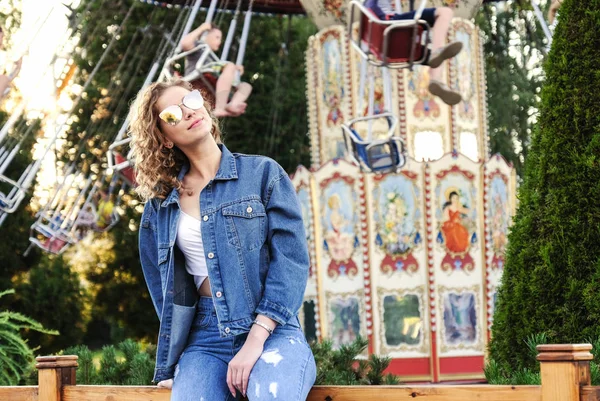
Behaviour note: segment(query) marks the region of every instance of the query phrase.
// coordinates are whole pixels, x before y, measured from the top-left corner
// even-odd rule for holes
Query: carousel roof
[[[304,14],[306,13],[299,0],[253,0],[253,11],[261,13],[284,14]],[[146,3],[164,7],[174,7],[188,6],[194,3],[193,1],[187,0],[164,0],[160,1],[156,0],[139,0]],[[218,7],[221,8],[225,8],[231,10],[235,10],[237,4],[237,0],[220,0]],[[249,4],[249,0],[242,0],[242,10],[247,10]],[[202,4],[202,7],[206,7],[210,4],[207,0],[206,4]]]

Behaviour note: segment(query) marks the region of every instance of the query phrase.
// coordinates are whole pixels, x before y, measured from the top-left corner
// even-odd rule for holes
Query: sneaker
[[[432,68],[436,68],[440,66],[445,60],[455,57],[461,51],[463,47],[463,43],[459,41],[455,41],[433,52],[429,60],[428,65]]]
[[[457,92],[450,89],[448,86],[441,82],[436,80],[432,80],[429,85],[428,89],[431,94],[438,97],[445,103],[451,106],[458,104],[462,99],[461,95]]]

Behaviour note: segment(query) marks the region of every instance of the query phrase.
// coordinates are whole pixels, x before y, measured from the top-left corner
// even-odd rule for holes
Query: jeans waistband
[[[197,312],[205,312],[203,313],[215,312],[215,309],[212,297],[208,297],[200,296],[197,303],[197,307],[196,308]]]

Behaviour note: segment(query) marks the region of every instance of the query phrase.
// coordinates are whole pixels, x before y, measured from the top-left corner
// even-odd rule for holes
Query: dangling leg
[[[226,110],[236,70],[235,65],[231,63],[227,63],[223,68],[217,82],[215,90],[216,95],[215,106],[213,113],[216,117],[224,117],[233,115],[228,111]]]
[[[231,100],[226,108],[230,113],[239,115],[244,113],[247,106],[246,102],[245,102],[250,95],[252,91],[252,86],[245,82],[241,82],[238,86]]]
[[[459,93],[451,90],[441,81],[442,73],[441,65],[444,61],[457,55],[463,48],[462,42],[456,41],[444,46],[445,40],[453,15],[453,11],[447,7],[435,8],[435,20],[433,28],[433,35],[432,44],[433,48],[432,55],[428,63],[431,69],[430,74],[431,81],[429,85],[429,91],[434,95],[440,97],[447,105],[454,105],[459,103],[462,99]]]

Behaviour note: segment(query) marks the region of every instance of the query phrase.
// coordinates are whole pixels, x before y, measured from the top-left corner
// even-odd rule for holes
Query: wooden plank
[[[358,401],[405,400],[409,398],[427,401],[541,401],[541,386],[504,386],[470,385],[468,386],[421,386],[417,387],[397,386],[314,386],[309,395],[308,401]],[[64,386],[62,401],[170,401],[170,391],[152,386]]]
[[[582,386],[581,388],[580,397],[580,401],[600,401],[600,386]]]
[[[167,389],[160,389],[155,386],[99,386],[78,385],[74,386],[63,386],[62,401],[170,401],[170,395],[171,391]]]
[[[310,393],[307,401],[379,401],[384,400],[389,401],[415,399],[422,401],[478,401],[482,400],[489,401],[541,401],[541,386],[501,386],[479,385],[470,385],[468,386],[347,386],[314,386]]]
[[[60,382],[61,377],[59,369],[43,369],[38,371],[38,387],[39,397],[41,401],[61,401],[60,392],[61,387]]]
[[[545,362],[541,364],[542,399],[545,401],[580,401],[580,386],[579,377],[580,373],[579,369],[578,362]]]
[[[0,386],[0,400],[5,401],[38,401],[38,386]]]

